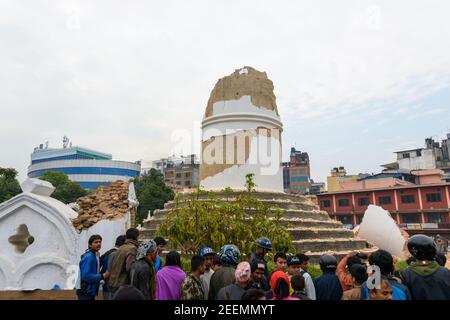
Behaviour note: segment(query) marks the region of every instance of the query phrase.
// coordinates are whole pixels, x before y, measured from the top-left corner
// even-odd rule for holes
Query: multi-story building
[[[331,217],[347,225],[355,225],[361,222],[365,211],[370,204],[375,204],[389,211],[394,220],[411,234],[419,232],[434,235],[438,234],[450,236],[450,184],[442,180],[444,173],[440,170],[422,170],[410,172],[415,176],[415,183],[397,178],[394,182],[392,177],[381,178],[376,176],[360,180],[357,184],[353,183],[353,187],[338,191],[325,193],[317,195],[319,205],[321,209],[327,211]]]
[[[339,191],[340,187],[340,183],[341,184],[345,182],[357,181],[357,180],[365,177],[369,174],[348,175],[346,169],[342,166],[339,167],[336,167],[331,170],[331,174],[327,178],[327,188],[328,192],[332,192]]]
[[[176,157],[174,156],[153,161],[153,167],[161,172],[164,176],[165,182],[170,186],[172,186],[177,189],[190,188],[195,185],[199,185],[199,162],[198,157],[194,154],[186,156],[182,156]]]
[[[326,187],[324,182],[317,182],[317,183],[312,180],[311,181],[311,186],[309,194],[314,195],[315,195],[326,192]]]
[[[37,178],[50,171],[62,172],[68,175],[69,179],[80,184],[80,186],[86,189],[93,189],[100,185],[108,185],[115,181],[120,180],[128,181],[134,177],[139,176],[141,168],[140,162],[129,162],[112,160],[112,155],[77,146],[68,145],[68,140],[64,140],[63,148],[49,148],[41,144],[39,147],[35,148],[31,156],[31,163],[28,169],[28,177]]]
[[[386,170],[396,170],[400,169],[411,170],[434,169],[443,169],[448,172],[450,172],[450,133],[448,133],[446,139],[443,139],[441,143],[433,141],[435,140],[431,138],[425,139],[425,147],[399,151],[395,152],[397,156],[396,162],[383,165]]]
[[[283,162],[283,180],[284,188],[285,192],[289,193],[298,194],[305,194],[309,193],[311,188],[310,173],[310,164],[309,157],[308,153],[299,151],[292,146],[290,156],[290,162]]]

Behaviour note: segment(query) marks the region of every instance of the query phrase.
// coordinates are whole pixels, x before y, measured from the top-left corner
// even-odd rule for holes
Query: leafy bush
[[[157,170],[152,168],[147,175],[134,178],[133,181],[135,186],[136,194],[139,204],[137,211],[137,223],[140,224],[147,218],[149,212],[152,213],[156,209],[162,209],[165,203],[173,199],[174,197],[174,192],[165,184],[163,175]]]
[[[206,192],[200,189],[190,195],[188,199],[180,203],[178,197],[175,198],[176,204],[175,208],[167,213],[157,233],[158,235],[166,237],[184,254],[197,254],[201,247],[208,246],[218,250],[225,244],[230,243],[237,245],[244,256],[250,254],[257,238],[265,236],[272,240],[274,250],[287,252],[293,247],[291,234],[287,230],[280,222],[283,212],[279,209],[273,209],[261,202],[251,191],[254,186],[252,182],[252,177],[247,176],[247,186],[249,191],[238,194],[236,199],[231,200],[218,198],[215,192]],[[223,191],[231,196],[232,190],[228,188]],[[208,199],[200,199],[200,195],[206,195]]]

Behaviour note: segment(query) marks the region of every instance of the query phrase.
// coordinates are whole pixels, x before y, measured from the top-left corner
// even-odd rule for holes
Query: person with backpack
[[[79,287],[76,291],[79,300],[94,300],[97,295],[101,281],[107,280],[109,276],[109,272],[101,273],[100,255],[99,252],[101,248],[102,238],[100,235],[91,235],[88,241],[88,249],[82,256],[79,264],[80,272],[80,280]]]
[[[439,265],[435,260],[437,250],[435,242],[428,236],[422,234],[418,234],[411,237],[408,241],[408,250],[417,261],[412,263],[401,275],[404,283],[409,289],[413,300],[450,300],[450,270]]]
[[[303,276],[305,281],[305,292],[309,299],[312,300],[316,300],[316,291],[314,285],[313,280],[311,276],[308,272],[308,264],[309,258],[306,254],[300,253],[296,255],[299,260],[300,266],[300,268],[298,274]]]
[[[115,247],[109,250],[100,257],[101,264],[102,266],[101,273],[104,273],[111,270],[112,262],[116,253],[116,252],[120,246],[121,246],[125,243],[126,237],[125,235],[121,235],[116,238],[115,245]],[[110,291],[110,289],[107,283],[108,282],[105,282],[102,287],[103,295],[104,300],[110,300],[112,299],[112,295]]]
[[[157,245],[153,240],[141,242],[137,250],[136,261],[133,265],[131,271],[130,277],[131,281],[131,285],[138,289],[143,295],[146,300],[153,300],[155,296],[156,286],[156,272],[154,268],[154,264],[157,258]]]
[[[392,289],[392,300],[410,300],[411,298],[410,290],[402,283],[401,279],[394,277],[394,273],[395,269],[392,255],[388,251],[381,249],[369,254],[369,258],[368,260],[370,265],[379,267],[380,272],[380,276],[384,276],[390,281]],[[367,287],[367,280],[361,286],[361,300],[370,300],[370,293]]]
[[[139,235],[139,229],[131,228],[126,231],[126,240],[124,244],[116,251],[111,267],[110,276],[109,282],[107,283],[113,296],[118,289],[118,288],[124,285],[130,285],[130,273],[133,265],[136,261],[137,250],[139,245],[138,239]]]

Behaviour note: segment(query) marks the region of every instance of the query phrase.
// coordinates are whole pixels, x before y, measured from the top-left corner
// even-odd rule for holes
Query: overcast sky
[[[284,125],[283,152],[286,161],[291,145],[309,153],[313,179],[323,182],[333,166],[345,166],[349,173],[380,172],[380,164],[394,161],[394,150],[422,146],[426,137],[443,138],[450,128],[450,3],[446,1],[242,1],[195,0],[183,1],[38,1],[0,0],[0,167],[16,167],[23,181],[34,146],[49,140],[49,147],[61,147],[63,135],[68,135],[74,144],[110,153],[119,160],[152,160],[167,156],[172,150],[171,136],[175,130],[191,130],[200,123],[211,91],[218,79],[247,64],[265,72],[274,83],[278,107]]]

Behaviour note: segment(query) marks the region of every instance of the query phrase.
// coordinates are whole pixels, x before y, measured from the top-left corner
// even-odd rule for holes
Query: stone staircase
[[[331,253],[340,258],[351,251],[366,250],[371,250],[370,245],[364,240],[354,238],[353,232],[343,227],[342,223],[331,219],[325,211],[321,211],[318,207],[306,197],[302,196],[274,193],[262,192],[253,193],[259,200],[273,208],[278,208],[283,210],[283,216],[281,219],[281,223],[286,226],[291,233],[298,251],[308,254],[311,258],[312,262],[316,262],[320,256],[325,253]],[[141,231],[141,239],[152,239],[164,218],[165,214],[176,207],[175,201],[167,202],[163,210],[155,210],[154,215],[144,222],[144,227]],[[217,197],[233,201],[238,196],[239,192],[234,192],[231,194],[221,193],[217,193]],[[182,205],[183,201],[189,198],[189,194],[181,194],[178,199],[178,205]],[[198,201],[208,201],[207,195],[201,195]]]

